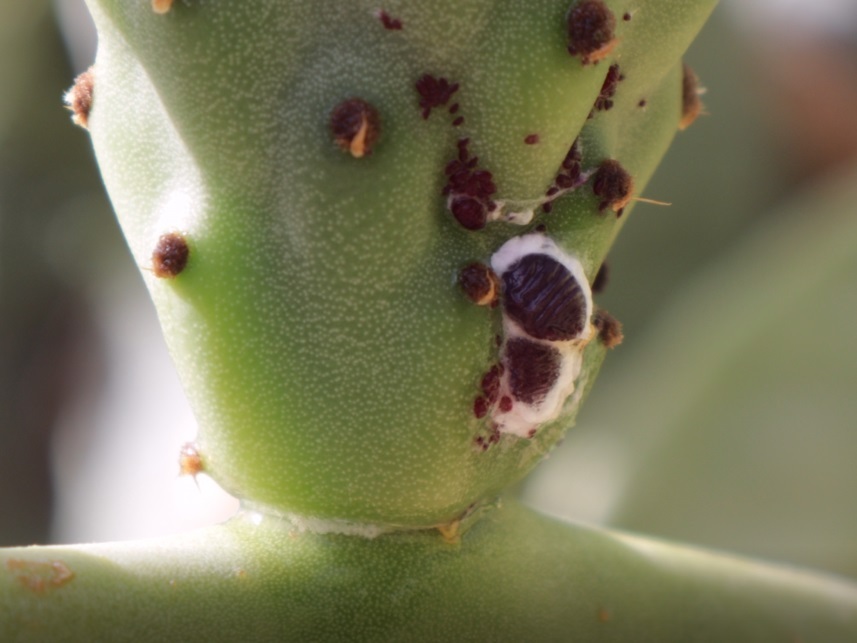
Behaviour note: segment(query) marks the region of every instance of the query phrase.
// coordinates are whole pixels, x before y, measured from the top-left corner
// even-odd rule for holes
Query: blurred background
[[[686,59],[705,85],[706,115],[680,135],[644,196],[672,202],[670,209],[638,204],[612,252],[610,285],[596,301],[624,322],[626,341],[607,358],[597,386],[566,441],[519,491],[528,502],[554,515],[857,576],[857,151],[857,4],[852,0],[801,2],[794,0],[723,0]],[[181,444],[194,438],[195,425],[166,352],[152,307],[105,198],[86,132],[71,125],[61,95],[94,60],[95,36],[81,0],[0,2],[0,545],[123,539],[156,536],[218,521],[234,512],[238,504],[207,478],[178,478],[177,458]]]

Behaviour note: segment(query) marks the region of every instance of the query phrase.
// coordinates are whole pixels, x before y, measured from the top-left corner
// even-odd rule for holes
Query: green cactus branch
[[[740,641],[848,640],[857,630],[857,589],[835,578],[811,575],[626,535],[555,522],[513,504],[488,513],[457,543],[449,544],[435,532],[393,534],[371,539],[300,532],[292,525],[248,512],[215,528],[149,542],[4,550],[0,567],[0,638],[5,641],[77,641],[316,640],[667,641]]]

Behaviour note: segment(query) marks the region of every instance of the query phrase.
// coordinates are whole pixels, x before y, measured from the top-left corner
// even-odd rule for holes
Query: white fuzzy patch
[[[581,263],[576,257],[565,252],[551,239],[539,232],[514,238],[505,243],[491,258],[491,267],[500,277],[525,255],[542,254],[549,256],[567,268],[578,283],[586,300],[586,325],[579,336],[567,341],[549,341],[532,337],[504,312],[503,317],[504,343],[501,349],[501,359],[504,359],[506,343],[513,338],[523,338],[536,343],[552,347],[560,353],[560,367],[558,376],[552,387],[543,398],[534,403],[525,403],[515,398],[511,391],[510,380],[510,370],[507,364],[501,379],[498,400],[508,397],[512,399],[513,405],[510,411],[502,412],[499,402],[492,407],[491,418],[501,433],[508,433],[525,438],[532,437],[540,426],[559,417],[567,399],[574,393],[576,381],[581,372],[583,351],[595,332],[589,321],[593,307],[590,287]]]

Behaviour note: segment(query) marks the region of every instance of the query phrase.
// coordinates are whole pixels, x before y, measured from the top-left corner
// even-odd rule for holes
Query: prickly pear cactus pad
[[[87,0],[100,31],[86,117],[110,197],[158,311],[168,344],[199,422],[198,452],[203,470],[251,506],[312,519],[318,528],[383,530],[451,524],[524,475],[546,455],[568,429],[609,345],[616,344],[616,323],[593,303],[590,287],[614,238],[687,114],[681,56],[714,6],[714,0],[385,0],[174,0]]]

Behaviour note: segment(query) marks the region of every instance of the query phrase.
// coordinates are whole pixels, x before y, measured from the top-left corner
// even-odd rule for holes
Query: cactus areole
[[[596,317],[590,287],[616,234],[682,122],[683,53],[714,5],[713,0],[576,1],[560,0],[391,0],[382,4],[365,0],[87,0],[100,34],[96,64],[70,102],[88,128],[118,218],[156,306],[170,350],[200,425],[189,473],[203,471],[255,509],[305,518],[318,527],[368,533],[454,524],[525,474],[549,453],[571,424],[606,352],[603,313]],[[591,183],[606,161],[627,174],[621,200]],[[622,218],[603,213],[623,207]]]

